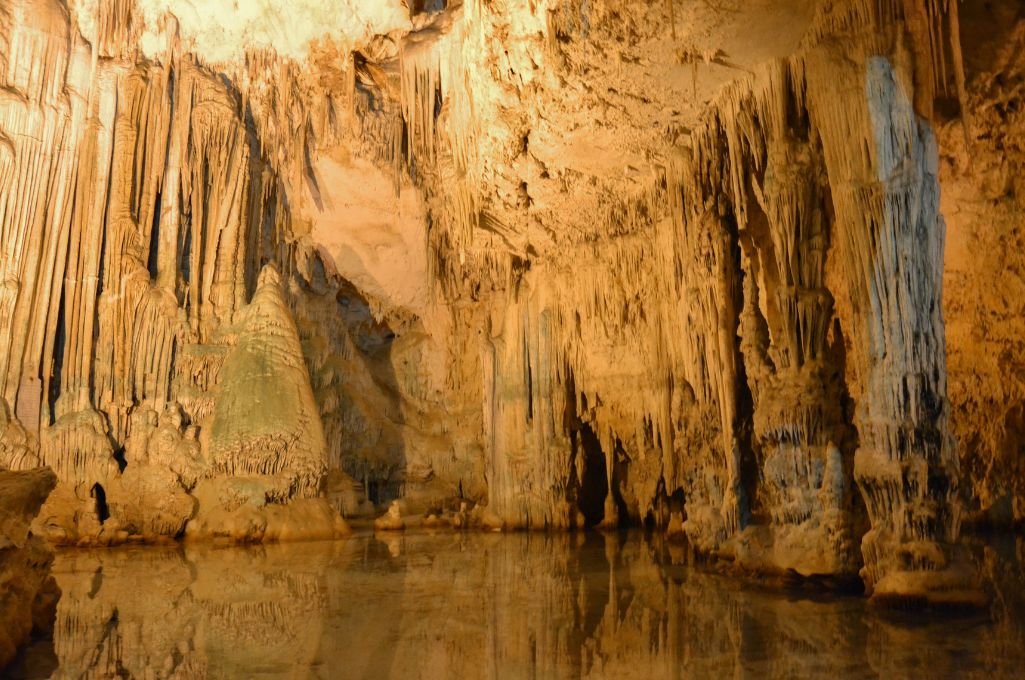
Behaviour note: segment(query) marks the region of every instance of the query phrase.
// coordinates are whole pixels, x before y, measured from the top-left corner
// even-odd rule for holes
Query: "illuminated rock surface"
[[[35,520],[35,533],[58,544],[84,546],[173,541],[244,543],[345,536],[356,521],[385,528],[586,529],[644,525],[742,573],[862,587],[876,602],[983,605],[983,568],[961,542],[977,526],[1021,527],[1025,519],[1025,355],[1022,334],[1025,125],[1025,8],[1014,0],[975,3],[923,0],[296,0],[0,0],[0,470],[52,469],[59,481]]]

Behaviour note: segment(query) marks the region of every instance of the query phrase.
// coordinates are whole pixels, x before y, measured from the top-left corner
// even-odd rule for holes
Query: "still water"
[[[647,541],[643,535],[442,534],[355,535],[346,541],[234,548],[180,546],[58,552],[53,572],[62,590],[53,640],[36,642],[12,670],[14,677],[99,678],[572,678],[1025,677],[1025,539],[1011,538],[977,546],[978,562],[995,596],[990,612],[958,617],[933,613],[883,615],[856,596],[821,596],[767,589],[725,578],[690,565],[682,548]]]

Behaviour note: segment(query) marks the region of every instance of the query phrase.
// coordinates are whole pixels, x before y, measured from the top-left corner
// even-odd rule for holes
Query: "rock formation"
[[[489,527],[566,529],[645,524],[745,569],[862,582],[875,597],[977,602],[975,575],[958,546],[962,523],[1025,519],[1022,404],[1016,298],[1025,16],[1011,0],[968,7],[951,0],[877,0],[643,3],[635,0],[462,0],[268,4],[259,12],[215,1],[206,16],[177,0],[4,0],[0,15],[0,465],[17,470],[49,465],[61,480],[40,518],[40,530],[56,541],[85,544],[187,536],[247,541],[343,533],[342,518],[401,500],[406,515],[468,503]]]
[[[48,470],[35,470],[26,472],[0,471],[0,669],[4,668],[14,657],[16,649],[27,641],[32,632],[52,632],[55,606],[60,593],[49,569],[54,556],[49,547],[30,531],[30,524],[57,480],[53,472]]]

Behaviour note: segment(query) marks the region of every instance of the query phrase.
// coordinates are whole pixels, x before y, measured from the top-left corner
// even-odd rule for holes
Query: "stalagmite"
[[[500,0],[209,3],[202,9],[180,0],[6,0],[0,3],[0,469],[52,468],[59,482],[35,520],[36,534],[75,546],[186,538],[241,542],[342,536],[351,520],[415,527],[426,516],[434,525],[495,530],[610,530],[639,524],[742,571],[863,586],[877,600],[978,604],[981,591],[959,540],[963,525],[1025,519],[1025,478],[1019,455],[1025,427],[1018,270],[1025,65],[1025,16],[1008,2],[970,8],[953,0],[853,0],[750,3]],[[991,14],[1002,19],[994,41],[981,38]]]
[[[288,495],[309,498],[317,495],[326,469],[326,446],[294,323],[289,317],[280,288],[280,276],[269,265],[262,273],[252,302],[241,312],[235,345],[228,351],[220,370],[209,437],[209,463],[214,470],[232,476],[285,476],[288,480]]]

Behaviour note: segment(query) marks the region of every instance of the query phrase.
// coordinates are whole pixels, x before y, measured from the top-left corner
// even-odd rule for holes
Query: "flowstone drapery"
[[[398,512],[404,527],[426,515],[461,527],[575,529],[643,524],[747,570],[864,584],[876,596],[973,603],[978,593],[956,546],[963,519],[1014,521],[1024,509],[1019,453],[1023,401],[1014,333],[996,334],[987,318],[1014,319],[1014,249],[1023,54],[1020,8],[963,8],[953,0],[729,3],[643,3],[626,0],[452,0],[438,3],[344,2],[327,14],[306,0],[287,16],[287,40],[269,19],[213,3],[203,22],[178,2],[9,0],[0,6],[0,468],[52,467],[60,480],[36,526],[53,540],[81,544],[188,537],[251,540],[342,534],[341,514]],[[1000,50],[978,39],[986,12],[1001,12]],[[982,240],[995,274],[976,273],[963,256]],[[967,302],[990,280],[1001,293],[977,309]],[[998,237],[978,225],[998,215]]]

